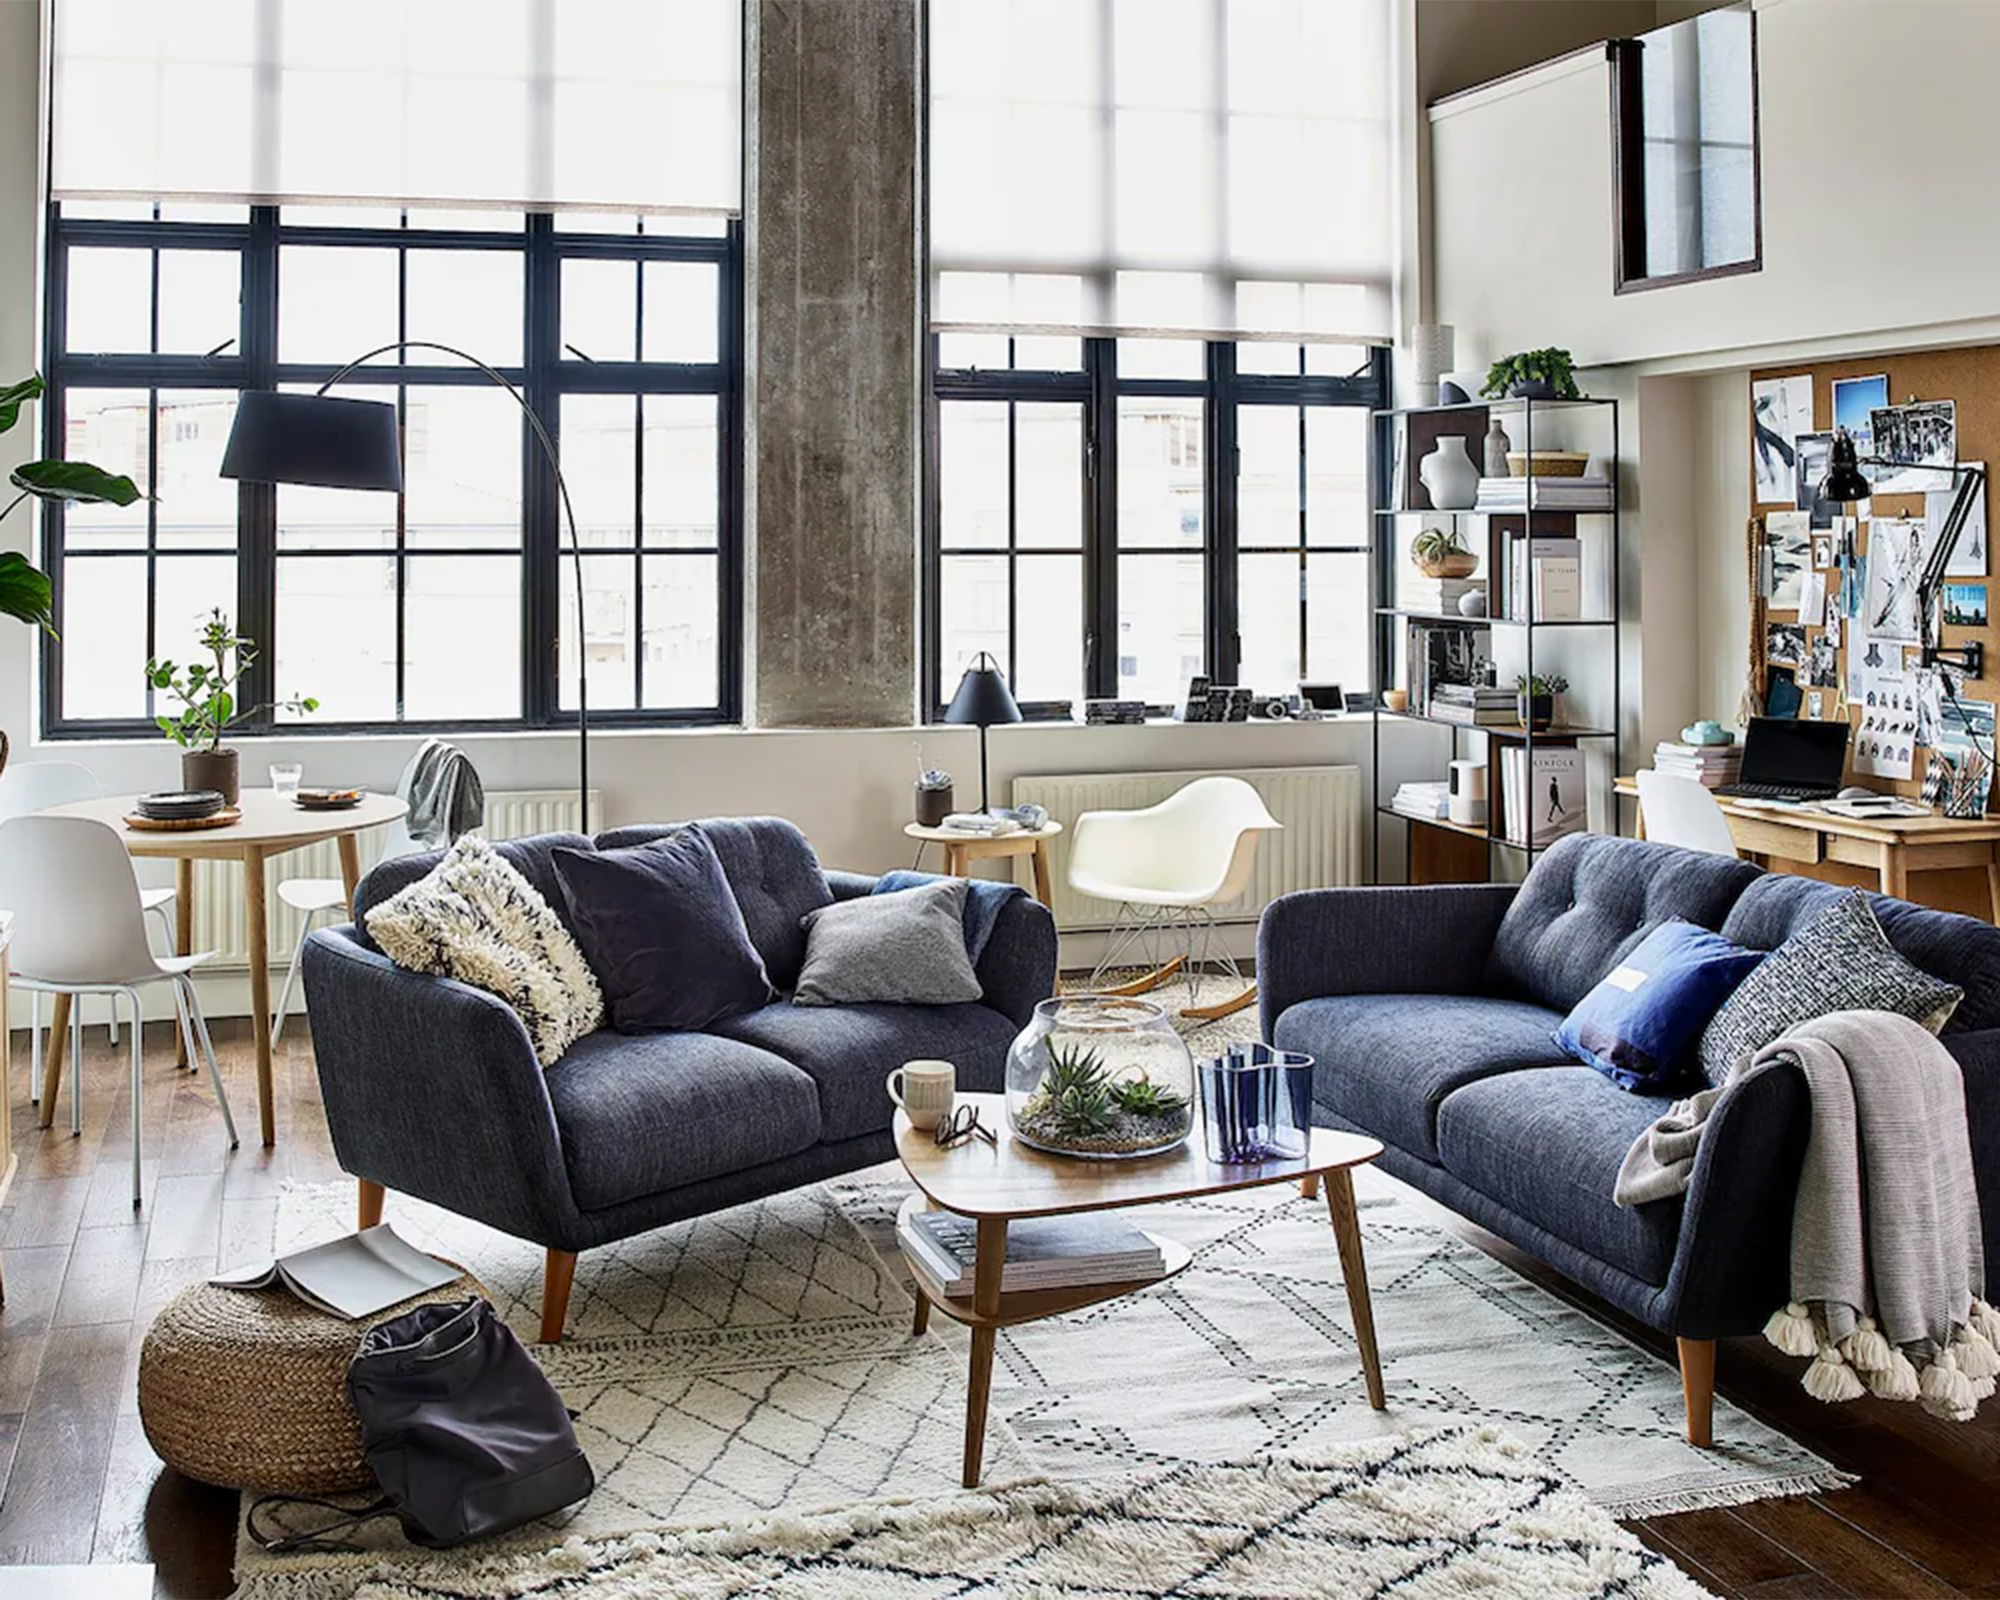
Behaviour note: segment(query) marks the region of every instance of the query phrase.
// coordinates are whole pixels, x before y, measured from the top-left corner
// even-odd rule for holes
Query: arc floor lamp
[[[310,394],[256,390],[243,391],[219,474],[233,480],[401,493],[404,485],[396,406],[386,402],[335,397],[326,392],[375,357],[414,350],[439,352],[470,364],[508,394],[519,407],[553,475],[569,534],[569,553],[574,567],[577,676],[579,827],[589,831],[587,668],[584,623],[584,573],[577,525],[555,443],[520,391],[490,364],[457,347],[429,340],[402,340],[379,346],[348,362]]]

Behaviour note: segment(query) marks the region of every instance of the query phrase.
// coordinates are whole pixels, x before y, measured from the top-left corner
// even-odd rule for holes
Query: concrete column
[[[920,142],[919,0],[754,0],[748,75],[753,95],[747,205],[751,556],[749,702],[761,726],[891,726],[911,723],[915,707],[921,414],[918,214]]]

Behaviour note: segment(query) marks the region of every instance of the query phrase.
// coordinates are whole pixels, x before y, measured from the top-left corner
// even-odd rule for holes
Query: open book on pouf
[[[1144,1232],[1116,1216],[1092,1214],[1016,1220],[1009,1222],[1002,1292],[1061,1288],[1103,1283],[1140,1281],[1165,1275],[1165,1264],[1159,1247]],[[973,1293],[976,1221],[952,1212],[908,1212],[898,1223],[898,1234],[911,1265],[932,1290],[947,1298],[967,1298]]]
[[[459,1268],[415,1249],[400,1238],[387,1223],[285,1256],[262,1265],[236,1269],[209,1279],[216,1286],[235,1288],[263,1288],[282,1285],[307,1304],[330,1315],[356,1321],[450,1283],[462,1275]]]

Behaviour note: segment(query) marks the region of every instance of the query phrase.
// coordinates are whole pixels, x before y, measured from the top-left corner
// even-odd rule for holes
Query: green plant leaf
[[[0,434],[10,430],[18,423],[21,404],[39,397],[44,393],[44,382],[38,373],[26,379],[0,388]]]
[[[56,634],[52,605],[52,590],[49,578],[18,552],[0,553],[0,613],[42,628],[52,635]]]
[[[10,481],[16,487],[41,499],[86,503],[108,503],[121,506],[130,505],[143,497],[130,476],[111,474],[87,462],[43,460],[23,464],[10,472]]]

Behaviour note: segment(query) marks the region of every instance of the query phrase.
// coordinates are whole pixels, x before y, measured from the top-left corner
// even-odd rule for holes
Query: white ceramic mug
[[[905,1112],[914,1128],[923,1131],[933,1131],[938,1123],[951,1117],[955,1102],[955,1068],[952,1062],[939,1060],[912,1060],[887,1075],[886,1088],[892,1100]]]

